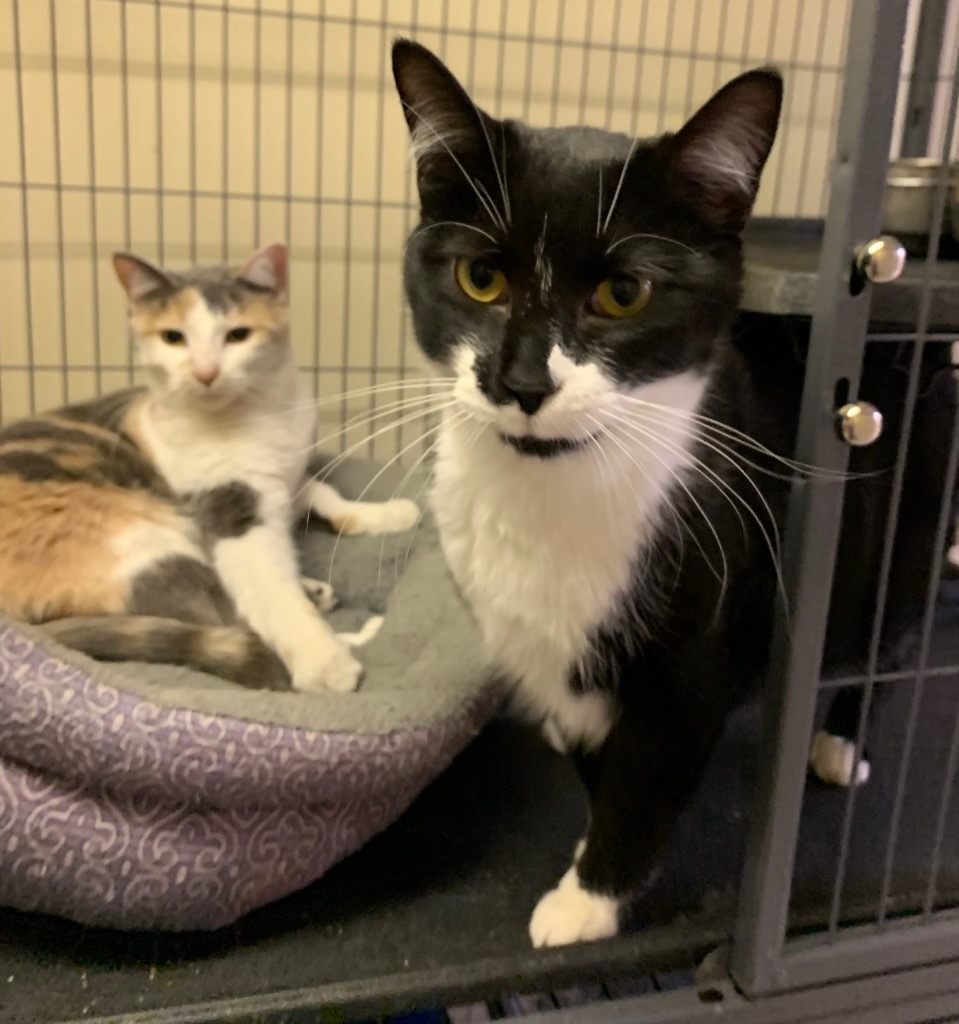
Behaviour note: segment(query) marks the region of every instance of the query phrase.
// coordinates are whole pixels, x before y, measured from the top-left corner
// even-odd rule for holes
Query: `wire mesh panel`
[[[767,733],[776,779],[766,786],[742,902],[737,974],[752,992],[811,984],[854,974],[868,974],[959,954],[959,805],[955,794],[959,752],[959,631],[953,577],[959,425],[953,343],[959,331],[959,250],[950,232],[950,153],[955,152],[959,84],[955,9],[944,24],[932,68],[909,64],[908,81],[926,74],[937,84],[921,156],[935,165],[933,178],[914,190],[926,219],[910,236],[910,266],[895,285],[873,285],[872,308],[849,272],[856,246],[869,240],[890,217],[884,165],[876,168],[893,115],[887,68],[899,55],[904,8],[887,0],[854,4],[852,66],[840,133],[848,170],[840,164],[824,244],[820,295],[809,342],[805,423],[800,439],[815,464],[848,465],[835,431],[834,410],[848,401],[876,403],[885,419],[883,433],[870,449],[853,453],[840,497],[821,480],[794,493],[793,576],[800,628],[790,636],[783,622],[773,681],[785,677]],[[811,764],[827,785],[805,772],[811,738]]]
[[[390,455],[416,439],[421,423],[387,413],[370,425],[360,413],[389,407],[391,382],[422,376],[404,309],[400,270],[403,241],[414,220],[413,186],[406,130],[390,81],[387,50],[393,37],[407,34],[436,49],[489,112],[545,124],[586,122],[648,136],[673,127],[723,82],[746,67],[773,62],[786,72],[787,96],[783,128],[760,194],[757,212],[787,216],[822,214],[840,88],[848,3],[831,0],[676,0],[672,3],[551,0],[453,3],[439,0],[7,0],[0,7],[0,111],[7,143],[0,151],[0,298],[5,314],[0,339],[0,415],[4,420],[125,385],[137,377],[121,296],[109,265],[109,253],[122,247],[171,266],[246,258],[257,245],[285,238],[292,246],[292,323],[299,364],[312,392],[324,397],[322,432],[332,447],[380,431],[370,450]],[[350,415],[358,421],[343,439],[334,434]],[[337,400],[332,396],[373,386],[382,390]]]

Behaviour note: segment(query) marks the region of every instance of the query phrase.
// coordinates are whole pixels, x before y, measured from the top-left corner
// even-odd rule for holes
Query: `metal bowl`
[[[883,209],[882,230],[898,236],[928,237],[932,224],[938,184],[942,171],[942,162],[929,158],[902,158],[891,162],[888,169]],[[946,170],[949,178],[946,202],[950,214],[959,201],[959,163],[951,163]],[[943,229],[952,228],[954,235],[959,229],[959,217],[943,220]]]

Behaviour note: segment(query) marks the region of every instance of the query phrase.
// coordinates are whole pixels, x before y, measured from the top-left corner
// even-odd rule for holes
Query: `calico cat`
[[[774,69],[754,69],[726,85],[676,133],[646,141],[587,127],[536,129],[514,120],[496,120],[479,109],[441,61],[421,46],[401,39],[393,47],[393,70],[416,160],[421,219],[405,252],[405,287],[419,344],[430,363],[457,378],[437,446],[431,500],[446,557],[481,626],[490,656],[552,743],[572,753],[590,798],[589,828],[566,874],[533,911],[529,933],[537,947],[614,935],[623,909],[649,886],[670,831],[701,776],[727,716],[765,672],[778,583],[775,554],[789,489],[782,462],[793,450],[802,375],[789,346],[773,334],[744,345],[736,334],[742,275],[742,234],[779,121],[783,81]],[[881,519],[868,487],[848,501],[864,517],[845,530],[834,601],[849,609],[850,636],[832,636],[837,659],[848,663],[849,637],[859,638],[875,604],[861,571],[881,547]],[[916,559],[930,556],[930,532],[905,516],[910,563],[901,567],[915,579]],[[912,599],[921,586],[890,590]],[[830,737],[848,754],[848,739]]]
[[[128,298],[132,331],[150,384],[11,424],[0,431],[0,608],[16,618],[40,625],[66,645],[103,660],[133,660],[188,665],[249,686],[304,690],[352,691],[360,680],[361,666],[347,648],[367,640],[378,624],[374,619],[360,633],[337,636],[319,613],[332,605],[332,592],[326,584],[300,578],[291,532],[293,518],[311,511],[345,533],[403,531],[418,520],[417,505],[405,499],[376,504],[346,501],[329,485],[306,475],[315,435],[315,408],[301,392],[288,335],[287,249],[277,243],[260,250],[239,270],[207,266],[176,274],[122,252],[112,262]]]

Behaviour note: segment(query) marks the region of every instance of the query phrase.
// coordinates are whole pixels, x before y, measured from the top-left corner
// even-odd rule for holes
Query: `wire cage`
[[[915,642],[890,669],[878,656],[900,519],[911,510],[910,464],[930,445],[923,413],[934,380],[952,379],[950,347],[959,336],[959,236],[950,238],[950,158],[959,151],[959,1],[945,0],[469,0],[1,0],[0,5],[0,115],[8,144],[0,148],[0,422],[123,386],[138,378],[109,253],[126,248],[167,266],[242,260],[267,241],[286,238],[291,247],[292,333],[302,375],[319,403],[323,445],[406,461],[423,454],[426,420],[392,412],[392,385],[423,376],[402,294],[400,259],[416,208],[407,132],[387,71],[389,43],[405,34],[435,49],[487,111],[541,125],[588,123],[647,137],[675,127],[721,84],[749,66],[776,64],[787,80],[784,116],[747,237],[746,309],[786,324],[804,352],[806,384],[797,458],[845,472],[850,454],[833,432],[833,407],[868,395],[876,376],[900,382],[888,417],[889,481],[882,547],[865,661],[854,670],[820,678],[830,616],[826,599],[835,573],[855,570],[836,561],[844,488],[797,485],[783,547],[794,634],[780,617],[759,756],[759,791],[748,842],[740,820],[712,822],[730,845],[732,899],[706,896],[720,911],[599,947],[532,956],[508,934],[500,947],[459,941],[470,921],[440,922],[451,906],[526,915],[515,892],[521,870],[481,863],[471,901],[438,879],[433,903],[388,919],[412,944],[402,957],[384,937],[290,927],[288,910],[246,940],[242,929],[218,945],[123,943],[0,915],[0,1006],[11,1021],[136,1020],[286,1020],[313,1007],[367,1020],[399,1006],[483,997],[484,1005],[432,1011],[453,1024],[575,1007],[578,1018],[697,1022],[715,1017],[700,999],[722,999],[727,1017],[745,1020],[927,1021],[959,1017],[959,649],[948,558],[959,453],[959,418],[936,434],[937,488],[923,508],[933,520],[936,554],[914,568],[922,609]],[[931,180],[930,223],[915,234],[904,279],[850,293],[852,254],[882,228],[887,163],[899,157],[931,157],[942,165]],[[513,753],[528,779],[517,798],[547,809],[534,823],[546,860],[560,856],[552,814],[577,822],[576,797],[557,798],[554,772],[506,741],[475,759],[396,834],[422,855],[424,828],[470,828],[463,818],[438,827],[437,806],[455,815],[461,786]],[[833,694],[842,692],[862,710],[850,742],[854,762],[868,756],[874,774],[867,787],[828,790],[807,775],[808,746]],[[372,966],[320,984],[306,961],[332,955],[337,940]],[[3,975],[29,979],[30,997],[4,1005]],[[430,931],[476,961],[447,962],[427,941]],[[148,973],[159,962],[169,969],[162,990]],[[691,966],[716,948],[695,984]],[[390,846],[356,870],[388,862]],[[507,815],[496,825],[501,839],[517,823]],[[869,714],[888,690],[881,719]]]

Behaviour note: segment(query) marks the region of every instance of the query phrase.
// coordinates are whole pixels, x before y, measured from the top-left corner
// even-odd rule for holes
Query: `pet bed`
[[[339,632],[354,629],[372,613],[386,612],[379,634],[357,653],[367,672],[358,693],[343,695],[250,691],[189,670],[164,666],[98,663],[58,646],[40,631],[0,618],[0,905],[60,915],[83,923],[127,929],[214,929],[311,882],[392,822],[475,734],[494,710],[498,699],[481,655],[477,631],[445,567],[433,524],[427,518],[412,535],[342,538],[336,546],[332,578],[341,606],[330,616]],[[304,574],[326,579],[336,539],[315,524],[300,536]],[[369,463],[348,461],[329,476],[346,496],[357,496],[377,470]],[[389,497],[400,476],[386,471],[365,497]]]

